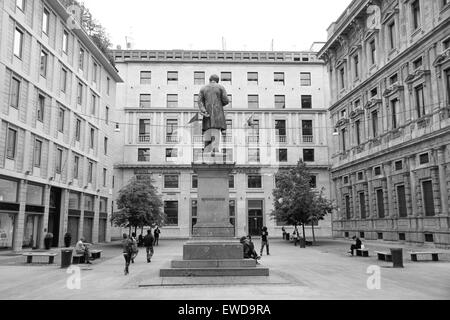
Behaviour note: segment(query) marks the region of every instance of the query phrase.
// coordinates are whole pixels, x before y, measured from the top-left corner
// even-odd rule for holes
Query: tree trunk
[[[315,234],[314,225],[314,221],[312,221],[312,229],[313,243],[316,244]]]

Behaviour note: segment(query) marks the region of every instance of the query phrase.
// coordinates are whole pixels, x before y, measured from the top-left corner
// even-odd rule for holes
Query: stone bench
[[[439,261],[439,252],[410,252],[411,258],[412,261],[417,262],[418,260],[418,256],[430,256],[432,257],[432,261]]]
[[[85,263],[85,258],[84,254],[81,254],[75,253],[72,258],[72,263],[75,264],[81,264]]]
[[[26,253],[23,253],[23,256],[27,257],[27,263],[30,264],[33,262],[33,257],[48,257],[49,261],[48,264],[53,264],[54,262],[54,260],[57,255],[57,253],[53,253],[37,252],[30,252]]]
[[[101,259],[101,256],[102,250],[92,250],[90,251],[91,255],[91,256],[93,260],[100,259]]]
[[[378,260],[386,261],[388,262],[392,262],[392,254],[389,252],[382,252],[376,251],[375,254],[377,254],[378,258]]]
[[[356,249],[356,255],[362,257],[369,257],[369,250],[367,249]]]

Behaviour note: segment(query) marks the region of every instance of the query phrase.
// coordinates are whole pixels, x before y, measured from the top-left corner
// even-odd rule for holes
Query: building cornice
[[[326,113],[329,111],[326,109],[303,109],[299,108],[287,109],[280,109],[266,108],[268,109],[261,108],[257,109],[239,108],[235,108],[229,109],[225,108],[225,113],[253,113],[257,114],[266,113],[278,113],[285,114],[294,113],[311,114]],[[190,108],[153,108],[126,108],[121,110],[125,111],[123,112],[138,113],[186,113],[198,113],[199,111],[198,109]]]

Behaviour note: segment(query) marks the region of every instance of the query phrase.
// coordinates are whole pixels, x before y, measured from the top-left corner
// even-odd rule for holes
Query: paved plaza
[[[238,277],[222,278],[159,278],[159,269],[169,267],[170,261],[181,257],[184,241],[164,240],[155,249],[155,255],[150,265],[145,262],[145,249],[141,249],[135,263],[131,265],[131,275],[123,276],[123,261],[120,244],[116,242],[102,247],[103,255],[101,260],[94,261],[93,266],[81,265],[81,289],[68,290],[67,283],[70,276],[65,269],[59,268],[60,256],[56,258],[57,264],[51,266],[43,264],[26,265],[24,257],[0,252],[0,299],[136,299],[167,300],[267,300],[314,299],[448,299],[450,295],[450,251],[438,250],[444,253],[440,262],[411,262],[408,253],[412,247],[404,246],[404,269],[393,269],[391,263],[378,261],[372,251],[398,247],[400,245],[386,242],[364,242],[371,252],[370,258],[351,257],[347,253],[350,242],[321,239],[318,246],[301,249],[286,241],[279,239],[271,241],[271,256],[263,256],[262,265],[270,268],[270,277],[242,278]],[[369,290],[366,284],[370,276],[367,272],[371,266],[379,266],[381,274],[381,289]],[[255,240],[258,248],[261,240]]]

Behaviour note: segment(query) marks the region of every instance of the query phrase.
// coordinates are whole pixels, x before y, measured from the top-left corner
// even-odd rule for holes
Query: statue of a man
[[[203,126],[202,130],[205,138],[205,145],[204,156],[210,156],[214,157],[216,153],[221,153],[220,148],[221,134],[227,130],[226,119],[224,111],[224,107],[228,105],[229,101],[227,93],[224,87],[219,84],[219,77],[213,74],[210,78],[210,83],[202,88],[199,94],[198,104],[200,112],[203,116]]]

